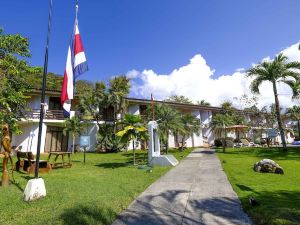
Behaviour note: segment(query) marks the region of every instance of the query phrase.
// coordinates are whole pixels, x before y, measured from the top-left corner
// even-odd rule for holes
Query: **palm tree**
[[[273,91],[275,100],[276,115],[284,151],[287,151],[286,142],[282,122],[280,114],[280,106],[278,97],[277,86],[277,82],[284,82],[292,88],[291,83],[300,80],[300,74],[297,69],[300,69],[300,63],[296,61],[288,62],[288,58],[281,53],[272,61],[264,61],[257,65],[247,71],[247,77],[255,77],[250,86],[250,88],[252,93],[259,94],[259,88],[262,83],[266,81],[271,82],[273,87]]]
[[[181,116],[181,122],[183,126],[183,129],[179,130],[179,134],[180,133],[182,137],[181,142],[181,152],[183,149],[186,136],[192,136],[195,132],[198,136],[199,135],[200,129],[200,120],[195,117],[194,115],[190,114],[185,114]]]
[[[117,122],[116,124],[117,118],[117,114],[121,113],[122,114],[124,113],[125,109],[126,102],[125,98],[129,93],[130,89],[130,85],[129,80],[126,76],[121,76],[117,77],[114,77],[116,78],[110,80],[110,86],[108,90],[108,103],[112,106],[114,111],[113,114],[114,121],[113,119],[114,129],[113,139],[115,140],[115,136],[117,128]]]
[[[293,105],[295,106],[292,107],[287,109],[287,113],[291,118],[292,119],[296,121],[297,121],[298,135],[299,138],[300,136],[300,106]]]
[[[146,140],[147,138],[147,130],[142,124],[143,121],[139,115],[125,114],[122,124],[125,125],[124,129],[116,133],[117,136],[121,137],[121,142],[127,143],[131,141],[132,141],[133,153],[133,164],[136,165],[135,148],[135,140]]]
[[[297,99],[300,98],[300,80],[288,80],[284,82],[289,85],[292,90],[293,95],[292,97],[293,99]]]
[[[79,117],[75,116],[74,117],[66,119],[65,124],[65,128],[64,126],[63,132],[65,135],[70,132],[71,132],[72,136],[73,143],[72,148],[72,153],[74,153],[75,141],[75,137],[81,135],[81,134],[84,130],[86,128],[87,124],[81,122]]]
[[[222,141],[223,145],[223,152],[225,152],[226,145],[226,141],[227,135],[226,127],[230,126],[234,124],[233,118],[231,115],[227,114],[217,113],[212,119],[212,121],[210,125],[211,128],[214,133],[220,136],[224,133],[224,137]]]
[[[155,106],[155,118],[158,124],[159,130],[158,130],[160,138],[165,142],[165,147],[167,155],[168,153],[168,138],[171,131],[173,133],[183,129],[183,127],[179,111],[176,109],[166,105],[160,104]]]
[[[222,110],[223,115],[224,114],[228,114],[232,115],[234,113],[235,109],[233,106],[233,103],[230,101],[226,101],[222,102],[220,106],[221,106]]]

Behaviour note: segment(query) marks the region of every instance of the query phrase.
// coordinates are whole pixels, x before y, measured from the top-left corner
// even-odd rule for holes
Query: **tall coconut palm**
[[[288,58],[281,53],[272,61],[264,61],[259,64],[248,70],[246,76],[249,77],[255,77],[250,86],[251,92],[259,94],[259,87],[263,82],[267,81],[272,83],[275,102],[277,120],[282,142],[284,152],[287,151],[286,142],[282,122],[280,114],[280,106],[278,97],[277,84],[279,82],[284,82],[292,88],[291,83],[296,82],[294,81],[300,80],[300,75],[299,71],[300,67],[300,63],[296,61],[288,62]]]
[[[63,130],[63,132],[66,136],[67,133],[71,133],[72,135],[72,139],[73,143],[72,148],[72,153],[74,153],[75,141],[75,137],[81,135],[82,131],[83,132],[87,125],[86,123],[81,122],[79,117],[75,116],[71,118],[68,118],[65,122],[65,126]]]
[[[122,119],[122,124],[125,125],[124,129],[116,133],[117,136],[121,137],[121,141],[127,143],[131,141],[132,141],[133,155],[133,164],[136,165],[135,148],[135,140],[139,139],[140,140],[146,140],[147,138],[147,130],[142,124],[143,121],[139,115],[125,114],[123,121]]]
[[[300,136],[300,106],[293,105],[295,106],[292,107],[287,109],[287,113],[291,118],[292,119],[296,121],[297,121],[298,135],[299,138]]]

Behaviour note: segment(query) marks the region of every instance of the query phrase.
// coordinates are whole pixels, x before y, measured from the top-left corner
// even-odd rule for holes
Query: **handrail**
[[[45,119],[53,119],[58,120],[62,120],[66,119],[64,117],[63,110],[47,110],[45,115]],[[40,115],[40,110],[38,109],[30,109],[32,110],[23,112],[25,118],[30,119],[39,119]]]

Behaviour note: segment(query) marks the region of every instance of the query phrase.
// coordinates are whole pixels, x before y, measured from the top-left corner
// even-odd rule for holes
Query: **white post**
[[[151,163],[153,157],[161,156],[160,155],[160,145],[158,135],[158,129],[157,131],[158,126],[156,121],[151,121],[148,123],[149,141],[148,159],[148,163],[150,164],[150,161]]]

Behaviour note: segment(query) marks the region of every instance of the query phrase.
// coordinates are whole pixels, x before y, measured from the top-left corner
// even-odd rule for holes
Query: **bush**
[[[221,147],[223,144],[222,139],[215,139],[214,141],[214,145],[217,147]]]

